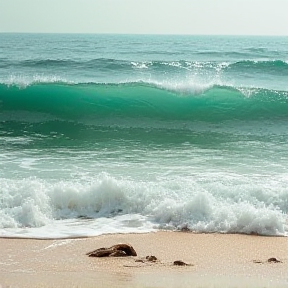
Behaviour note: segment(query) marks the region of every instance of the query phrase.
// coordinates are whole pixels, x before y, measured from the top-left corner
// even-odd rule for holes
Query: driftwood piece
[[[114,257],[133,256],[137,256],[137,254],[133,247],[131,245],[125,244],[119,244],[106,248],[100,248],[90,252],[86,253],[89,257]]]

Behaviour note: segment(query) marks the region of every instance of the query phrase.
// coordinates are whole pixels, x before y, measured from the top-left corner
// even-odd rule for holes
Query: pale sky
[[[288,0],[0,0],[0,32],[72,33],[114,33],[137,34],[163,34],[244,35],[283,35],[288,36]]]

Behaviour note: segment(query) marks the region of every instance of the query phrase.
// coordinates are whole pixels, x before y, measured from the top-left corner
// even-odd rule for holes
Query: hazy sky
[[[0,0],[0,32],[12,32],[89,33],[123,33],[168,34],[200,34],[265,35],[288,35],[288,0]]]

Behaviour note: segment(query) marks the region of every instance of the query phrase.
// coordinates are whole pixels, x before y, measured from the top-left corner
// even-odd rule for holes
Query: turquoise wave
[[[288,92],[253,88],[236,88],[224,86],[214,86],[197,95],[193,95],[193,93],[178,91],[143,83],[109,84],[80,84],[74,85],[62,83],[55,83],[43,84],[34,84],[22,89],[14,86],[0,85],[0,118],[2,122],[9,121],[23,122],[28,121],[43,121],[43,114],[50,116],[46,119],[56,119],[64,121],[78,121],[84,123],[86,119],[91,124],[99,125],[107,120],[128,119],[134,119],[168,121],[199,121],[215,123],[230,120],[242,120],[249,121],[263,119],[288,119]]]

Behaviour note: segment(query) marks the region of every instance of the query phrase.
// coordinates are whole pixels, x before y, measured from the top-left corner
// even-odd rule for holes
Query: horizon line
[[[192,34],[188,33],[176,33],[178,34],[172,33],[131,33],[99,32],[27,32],[16,32],[0,31],[0,34],[58,34],[62,34],[87,35],[120,35],[143,36],[209,36],[207,37],[215,36],[219,36],[224,37],[222,36],[239,37],[288,37],[288,33],[287,35],[283,34],[276,34],[278,35],[272,34],[201,34],[196,33]]]

